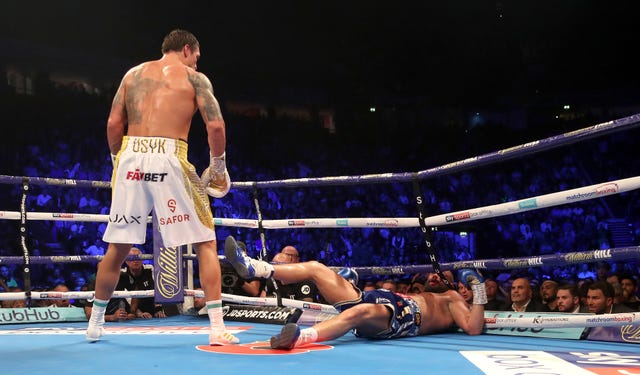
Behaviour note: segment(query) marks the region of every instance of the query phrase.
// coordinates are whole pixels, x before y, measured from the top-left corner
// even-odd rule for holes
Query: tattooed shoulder
[[[117,90],[114,97],[112,104],[112,106],[124,105],[124,91],[125,85],[124,80],[123,80]]]
[[[203,74],[188,70],[187,72],[188,78],[195,90],[201,112],[206,121],[212,121],[221,120],[222,118],[218,102],[217,101],[213,94],[213,90],[212,85],[208,78]]]
[[[187,73],[189,81],[195,89],[197,95],[201,95],[206,92],[212,93],[213,91],[212,85],[208,78],[204,74],[196,72],[191,70],[187,70]]]

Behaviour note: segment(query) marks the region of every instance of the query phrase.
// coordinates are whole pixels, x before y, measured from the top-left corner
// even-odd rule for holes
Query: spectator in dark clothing
[[[529,278],[521,277],[514,280],[511,286],[511,304],[504,305],[502,310],[506,311],[525,312],[549,312],[548,307],[539,300],[533,298],[533,290]]]
[[[605,281],[597,281],[589,286],[587,297],[587,304],[588,312],[594,314],[606,314],[617,313],[634,312],[631,308],[622,304],[614,304],[614,297],[615,294],[613,286]]]

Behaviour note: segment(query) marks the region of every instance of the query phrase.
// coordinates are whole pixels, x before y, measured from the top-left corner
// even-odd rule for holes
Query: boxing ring
[[[25,308],[10,314],[0,310],[0,353],[3,360],[3,374],[60,371],[67,373],[121,373],[125,371],[156,371],[160,373],[180,373],[209,370],[232,374],[261,371],[291,373],[321,373],[344,371],[355,373],[452,372],[464,374],[640,374],[640,313],[593,315],[485,312],[486,334],[471,336],[458,332],[382,341],[358,339],[350,333],[338,339],[288,351],[270,350],[267,339],[280,331],[281,325],[249,321],[228,320],[225,325],[242,340],[238,346],[209,347],[205,344],[209,321],[197,315],[182,314],[164,319],[137,320],[105,324],[107,335],[97,344],[87,344],[84,337],[86,320],[74,319],[40,322],[41,316]],[[215,217],[216,229],[229,227],[241,233],[258,232],[257,250],[262,257],[268,259],[266,240],[269,230],[303,230],[361,228],[410,229],[420,232],[427,251],[423,256],[427,264],[352,266],[362,278],[413,274],[472,267],[484,270],[516,270],[521,268],[562,266],[603,261],[639,261],[640,246],[613,247],[511,258],[493,258],[441,262],[433,247],[432,231],[451,225],[516,214],[632,192],[640,187],[640,176],[627,176],[541,195],[534,195],[511,201],[428,216],[422,201],[422,181],[562,147],[609,134],[636,129],[640,123],[639,114],[579,130],[466,159],[419,172],[244,182],[233,182],[232,190],[252,191],[257,219]],[[382,184],[390,182],[412,183],[418,215],[413,217],[355,217],[264,219],[258,192],[262,190],[327,186]],[[59,212],[29,212],[25,202],[31,185],[108,189],[110,182],[0,175],[0,183],[21,185],[20,211],[0,211],[0,219],[18,221],[22,256],[0,257],[0,263],[22,266],[27,276],[34,265],[56,263],[96,263],[101,256],[77,255],[32,256],[26,243],[29,221],[71,221],[99,223],[108,221],[108,215]],[[275,298],[255,298],[223,294],[224,302],[243,305],[292,307],[302,311],[300,324],[311,324],[320,319],[330,319],[335,312],[332,306]],[[1,300],[91,298],[92,292],[71,291],[66,293],[29,290],[29,280],[25,279],[25,292],[0,293]],[[193,289],[192,270],[194,257],[190,247],[186,247],[185,306],[189,306],[190,298],[202,292]],[[117,291],[113,297],[154,297],[152,291]],[[590,340],[585,334],[584,328],[602,329],[607,332]],[[48,308],[47,314],[65,315]],[[142,255],[141,259],[152,260],[152,255]]]

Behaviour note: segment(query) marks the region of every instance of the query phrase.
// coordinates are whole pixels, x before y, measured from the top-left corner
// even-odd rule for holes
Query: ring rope
[[[513,327],[522,328],[578,328],[589,327],[612,326],[623,326],[640,324],[640,313],[636,312],[632,313],[602,314],[568,314],[548,316],[544,316],[544,313],[537,313],[535,317],[510,317],[506,318],[500,317],[485,317],[485,324],[488,329]]]
[[[31,298],[36,300],[41,299],[86,299],[90,300],[94,298],[94,291],[71,291],[67,292],[45,291],[41,292],[35,291],[31,291]],[[140,291],[114,291],[112,298],[141,298],[154,297],[154,290],[144,290]],[[0,300],[24,300],[27,292],[5,292],[0,294]],[[205,296],[203,292],[201,296]]]
[[[337,310],[331,305],[288,299],[283,299],[280,306],[276,298],[266,297],[251,297],[222,293],[222,298],[224,301],[242,304],[262,306],[279,306],[294,307],[303,310],[311,310],[324,313],[337,314]],[[38,300],[77,299],[85,299],[90,300],[94,298],[94,291],[71,291],[67,292],[45,291],[42,292],[32,291],[32,299]],[[125,291],[114,290],[112,298],[149,298],[155,296],[155,292],[152,288],[151,290]],[[0,294],[0,300],[25,300],[26,292],[6,292]],[[184,296],[198,297],[203,298],[205,295],[203,290],[184,289]]]
[[[28,212],[29,220],[65,221],[101,222],[108,222],[110,216],[106,214],[96,214],[74,213],[48,212]],[[20,220],[20,212],[12,211],[0,211],[0,218],[10,220]],[[147,224],[152,222],[152,217],[148,216]]]
[[[562,146],[624,130],[632,129],[640,125],[640,114],[635,114],[630,116],[611,121],[605,122],[588,127],[504,149],[454,162],[417,172],[419,180],[450,174],[471,168],[508,160],[521,156],[553,149]],[[314,186],[357,185],[371,183],[398,182],[410,182],[414,177],[414,173],[410,172],[403,173],[389,173],[352,176],[347,176],[312,178],[304,178],[264,181],[258,181],[256,185],[262,188]],[[254,182],[236,182],[231,185],[235,188],[249,188],[253,186]]]
[[[495,312],[487,311],[485,315],[485,325],[487,329],[504,328],[575,328],[609,326],[627,326],[640,324],[640,312],[608,314],[566,314],[528,313],[536,316],[530,317],[494,317]],[[312,311],[316,313],[323,313],[335,316],[339,313],[333,306],[324,304],[288,299],[282,299],[282,305],[279,305],[276,298],[252,297],[241,296],[223,293],[221,298],[225,301],[240,304],[261,306],[281,306],[298,308],[304,311]],[[35,292],[31,293],[33,299],[51,300],[56,299],[91,299],[95,296],[93,291],[82,292],[78,291],[66,292]],[[154,290],[146,290],[142,291],[114,291],[112,298],[146,298],[155,296]],[[0,293],[0,300],[16,300],[25,299],[26,292]],[[185,296],[204,297],[204,292],[200,290],[184,289]],[[496,312],[500,314],[504,313],[513,314],[512,312]]]
[[[63,255],[59,256],[31,256],[30,259],[32,264],[63,263],[95,263],[101,261],[104,255]],[[4,256],[0,258],[0,264],[22,264],[23,257],[18,256]],[[132,255],[127,257],[126,260],[153,260],[154,256],[151,254],[140,254],[138,255]],[[183,258],[192,259],[198,259],[195,254],[187,255],[189,254],[183,254]]]
[[[455,270],[463,268],[472,268],[497,270],[518,269],[541,266],[562,266],[585,263],[593,263],[605,260],[610,261],[617,261],[640,258],[640,246],[632,246],[630,247],[623,247],[572,252],[561,254],[549,254],[534,256],[514,258],[495,258],[441,263],[441,269],[446,270]],[[361,276],[392,275],[402,275],[418,273],[428,273],[433,271],[432,265],[400,265],[396,266],[384,266],[350,267]],[[86,255],[71,255],[67,256],[31,256],[31,264],[90,262],[99,262],[103,256],[99,255],[92,256]],[[0,257],[0,264],[20,264],[24,260],[19,256]],[[141,254],[130,258],[147,260],[154,259],[152,254]],[[195,255],[184,254],[183,257],[196,259]],[[328,267],[337,272],[342,267]],[[225,259],[224,255],[219,257],[221,261]]]
[[[640,246],[632,246],[614,248],[572,252],[561,254],[549,254],[533,256],[512,258],[497,258],[463,261],[450,262],[441,264],[442,270],[456,270],[466,268],[473,268],[491,270],[504,270],[521,269],[533,267],[548,266],[564,266],[573,264],[592,263],[603,261],[617,261],[640,258]],[[401,275],[433,272],[433,267],[430,265],[399,265],[397,266],[363,267],[350,267],[361,276],[392,275]],[[341,267],[330,267],[333,271],[338,271]]]
[[[304,311],[308,310],[318,312],[333,314],[338,314],[338,311],[331,305],[323,304],[314,302],[310,302],[285,298],[282,299],[280,305],[277,298],[269,297],[249,297],[230,294],[222,293],[222,298],[224,301],[242,304],[272,306],[281,306],[298,308]]]
[[[338,176],[314,178],[301,178],[265,181],[241,182],[232,182],[232,188],[243,189],[285,187],[318,186],[355,185],[371,183],[396,182],[406,182],[411,181],[416,173],[419,179],[431,178],[497,162],[508,160],[517,157],[551,149],[619,131],[632,129],[640,125],[640,113],[629,116],[539,140],[450,163],[418,172],[390,173],[349,176]],[[31,184],[99,188],[110,188],[110,181],[100,181],[65,179],[42,177],[26,177]],[[23,177],[0,175],[0,184],[13,184],[20,183]]]
[[[520,200],[485,206],[427,217],[424,224],[431,226],[443,226],[449,224],[510,215],[516,212],[522,212],[588,200],[631,191],[640,188],[640,176],[610,181],[548,194],[526,198]],[[285,229],[294,227],[317,228],[364,228],[368,227],[387,228],[397,228],[420,227],[419,218],[413,217],[381,217],[379,218],[313,218],[262,220],[262,224],[265,229]],[[93,221],[108,222],[109,215],[100,214],[55,213],[47,212],[28,212],[29,220],[36,220]],[[250,228],[259,228],[261,220],[228,218],[214,218],[214,225]],[[21,216],[20,212],[10,211],[0,211],[0,219],[15,220],[20,220]]]

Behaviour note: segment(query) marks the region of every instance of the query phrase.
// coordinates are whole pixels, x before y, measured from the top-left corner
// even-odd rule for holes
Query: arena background
[[[321,4],[245,1],[224,4],[115,1],[103,4],[80,2],[9,1],[0,15],[0,114],[4,131],[0,156],[0,175],[108,181],[111,171],[104,125],[114,90],[125,70],[143,60],[158,58],[161,39],[172,27],[183,27],[197,34],[204,50],[199,69],[211,77],[227,123],[229,166],[233,181],[244,181],[416,171],[640,113],[638,82],[634,61],[636,3],[508,1],[438,3],[411,1],[399,5],[328,1]],[[596,183],[638,175],[638,129],[631,129],[528,157],[421,181],[429,216],[489,204],[496,204]],[[574,205],[438,228],[436,246],[441,261],[523,256],[637,245],[640,228],[639,200],[636,191]],[[265,234],[270,251],[294,243],[304,259],[318,259],[332,266],[363,266],[425,263],[427,258],[418,230],[367,228],[336,230],[289,229]],[[261,190],[262,214],[266,219],[312,217],[417,216],[410,183]],[[28,247],[33,255],[84,255],[92,245],[100,246],[100,224],[64,225],[42,221],[29,224]],[[34,211],[100,213],[109,205],[109,189],[32,186],[27,204]],[[33,286],[44,289],[61,279],[74,289],[94,275],[93,265],[33,265]],[[213,202],[215,217],[255,218],[252,190],[234,188],[226,199]],[[35,344],[29,332],[6,355],[13,359],[45,352],[45,366],[56,364],[57,335]],[[0,256],[21,256],[18,222],[4,220],[0,229]],[[196,116],[189,141],[191,158],[199,171],[206,167],[208,152],[200,119]],[[256,230],[218,227],[220,239],[231,233],[246,242],[254,256],[262,246]],[[0,185],[0,210],[18,210],[21,191],[18,185]],[[528,269],[538,277],[574,278],[579,268],[559,269]],[[383,351],[404,359],[402,347],[395,342],[373,347],[364,357]],[[83,344],[80,336],[61,336],[70,349]],[[612,265],[638,274],[637,260]],[[593,347],[594,351],[626,353],[626,347]],[[275,328],[270,326],[250,334],[266,339]],[[455,335],[449,345],[457,351],[464,346]],[[117,353],[122,342],[115,337],[108,342]],[[432,342],[420,337],[415,352]],[[541,344],[524,340],[518,343],[529,349]],[[192,349],[201,339],[180,341]],[[136,338],[127,345],[137,349],[141,343]],[[353,336],[338,340],[352,346]],[[19,268],[15,269],[15,279],[23,280]],[[575,350],[560,344],[563,354]],[[87,348],[71,352],[85,356]],[[151,240],[142,248],[151,253]]]

